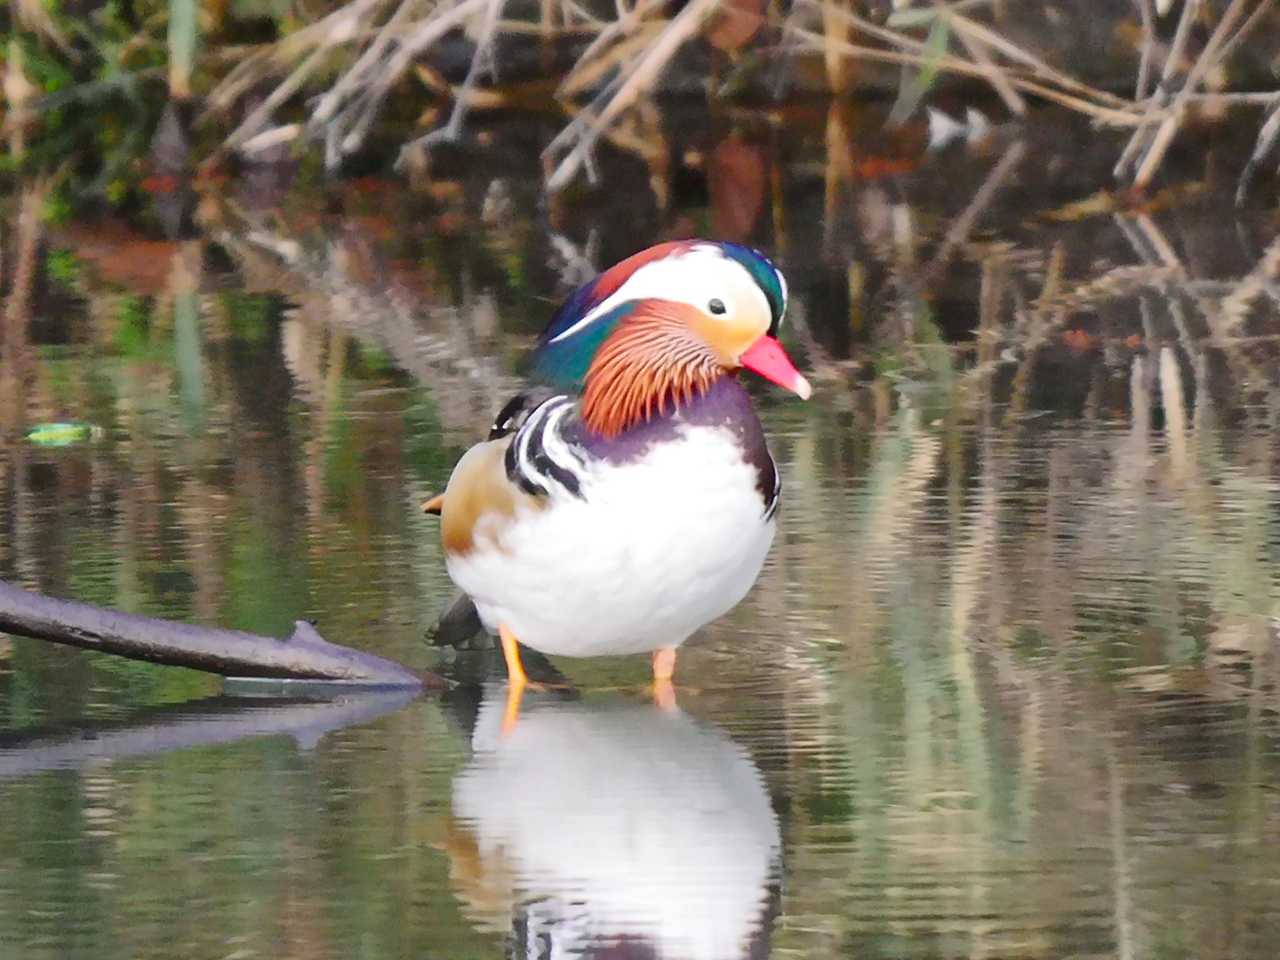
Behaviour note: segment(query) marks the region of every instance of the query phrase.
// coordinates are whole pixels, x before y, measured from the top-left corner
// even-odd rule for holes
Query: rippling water
[[[762,389],[758,399],[785,484],[779,537],[756,590],[681,653],[678,713],[648,703],[646,658],[555,662],[573,689],[532,695],[512,736],[497,734],[504,696],[488,652],[434,649],[423,637],[451,599],[434,523],[417,509],[519,381],[519,358],[567,284],[647,240],[731,222],[678,188],[667,212],[627,213],[648,185],[566,209],[550,207],[483,163],[425,194],[370,180],[318,189],[260,175],[187,198],[190,229],[167,235],[149,220],[20,221],[51,187],[23,184],[6,202],[0,384],[0,575],[48,592],[168,617],[275,633],[308,616],[332,639],[450,675],[459,685],[445,695],[296,702],[230,697],[206,677],[0,637],[0,956],[21,958],[518,957],[1270,958],[1280,937],[1280,841],[1276,629],[1280,536],[1274,217],[1222,218],[1220,199],[1057,222],[1033,214],[1068,201],[1052,150],[935,159],[893,182],[846,180],[797,153],[757,154],[780,185],[747,236],[780,256],[796,291],[789,343],[818,386],[807,406]],[[26,439],[33,425],[69,421],[87,428],[62,446]],[[978,184],[1008,168],[1017,171],[961,229]]]

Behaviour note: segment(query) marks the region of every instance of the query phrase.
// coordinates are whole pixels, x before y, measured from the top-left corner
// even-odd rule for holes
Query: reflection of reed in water
[[[778,825],[759,772],[744,750],[717,730],[682,713],[624,701],[533,702],[509,736],[500,735],[503,701],[499,694],[481,704],[472,739],[474,758],[453,782],[453,826],[448,844],[454,888],[476,923],[512,930],[514,955],[688,958],[706,960],[761,956],[766,954],[780,847]]]

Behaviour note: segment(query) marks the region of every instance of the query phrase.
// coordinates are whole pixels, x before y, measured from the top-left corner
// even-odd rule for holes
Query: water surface
[[[449,695],[310,703],[232,699],[209,677],[0,637],[0,954],[24,959],[520,957],[1270,958],[1280,937],[1276,622],[1280,555],[1275,214],[1231,213],[1210,173],[1145,208],[1072,207],[1100,182],[1078,132],[1059,119],[938,154],[864,143],[864,119],[842,108],[789,118],[791,137],[747,116],[673,132],[682,167],[656,171],[618,155],[601,191],[550,203],[524,179],[544,130],[498,126],[499,149],[460,157],[425,184],[372,179],[318,184],[301,168],[271,168],[140,203],[131,215],[48,216],[58,183],[21,181],[5,200],[0,399],[0,575],[47,592],[174,618],[281,634],[297,617],[315,618],[326,637],[459,679]],[[504,693],[485,652],[432,649],[424,636],[451,598],[434,521],[417,510],[515,387],[529,342],[568,287],[641,244],[694,232],[752,241],[780,259],[795,295],[786,340],[817,387],[810,404],[761,388],[757,398],[785,484],[779,536],[756,590],[680,655],[680,712],[664,715],[644,696],[645,658],[556,662],[575,690],[532,697],[512,737],[495,732]],[[33,425],[67,421],[97,428],[61,447],[27,440]],[[904,157],[881,173],[869,159],[893,148]]]

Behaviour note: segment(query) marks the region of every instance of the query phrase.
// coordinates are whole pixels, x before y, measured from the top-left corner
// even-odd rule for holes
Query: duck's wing
[[[508,484],[531,496],[582,496],[582,475],[588,461],[582,450],[565,438],[562,428],[576,416],[576,401],[571,397],[546,390],[536,390],[517,395],[504,406],[493,422],[487,440],[468,451],[456,466],[446,491],[432,496],[422,503],[422,511],[441,516],[451,489],[484,491],[478,502],[491,501],[502,510],[513,492],[503,490]],[[475,495],[468,495],[467,500],[476,500]]]
[[[564,436],[563,428],[576,417],[576,400],[561,393],[542,397],[525,393],[508,403],[495,421],[488,439],[467,451],[455,467],[445,492],[424,502],[423,510],[441,515],[445,553],[460,555],[472,551],[479,536],[487,540],[499,539],[505,526],[525,512],[544,509],[564,498],[583,498],[583,484],[589,461],[584,451]]]
[[[441,517],[445,553],[462,554],[475,548],[477,536],[494,538],[521,513],[521,508],[543,509],[560,497],[582,497],[581,473],[586,469],[586,455],[563,437],[562,426],[576,414],[573,398],[543,390],[514,396],[501,410],[489,430],[489,438],[468,450],[454,468],[447,489],[422,503],[423,510]],[[463,594],[446,610],[432,634],[434,645],[462,646],[483,628],[471,597]]]
[[[506,403],[496,417],[491,426],[487,438],[489,442],[503,439],[516,431],[540,401],[536,400],[533,391],[518,394]],[[431,496],[420,505],[425,514],[441,515],[445,499],[445,493],[438,493]]]
[[[563,436],[561,430],[567,419],[575,416],[575,401],[568,396],[541,391],[520,394],[507,403],[494,421],[487,440],[469,449],[456,466],[445,491],[430,498],[421,505],[425,512],[442,516],[442,538],[447,553],[463,554],[474,548],[482,526],[485,537],[500,536],[503,526],[514,521],[523,508],[543,509],[560,497],[581,497],[586,456]],[[482,628],[472,600],[463,594],[446,610],[433,632],[432,642],[439,645],[461,646]]]
[[[487,441],[500,440],[515,433],[543,403],[560,395],[546,389],[536,388],[516,395],[504,405],[495,418],[488,432]],[[444,504],[445,493],[439,493],[431,496],[420,505],[425,514],[440,515]]]

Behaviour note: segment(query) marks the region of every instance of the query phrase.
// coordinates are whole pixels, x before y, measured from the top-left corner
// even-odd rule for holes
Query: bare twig
[[[1256,174],[1258,168],[1274,146],[1280,134],[1280,99],[1270,109],[1268,118],[1261,127],[1254,149],[1241,174],[1235,197],[1235,206],[1243,207],[1252,181]]]
[[[308,78],[319,66],[328,51],[323,48],[317,48],[282,82],[269,95],[223,142],[226,149],[233,150],[259,133],[270,121],[275,110],[297,92]]]
[[[1236,21],[1242,16],[1248,0],[1232,0],[1190,72],[1182,88],[1153,139],[1134,176],[1134,186],[1141,188],[1148,184],[1158,168],[1183,119],[1187,97],[1202,82],[1209,70],[1221,61],[1219,50]],[[1260,0],[1264,4],[1269,4],[1272,0]]]
[[[1155,30],[1154,17],[1151,5],[1151,0],[1136,0],[1140,13],[1143,32],[1143,38],[1135,90],[1135,100],[1142,101],[1147,97],[1151,68],[1155,45]]]
[[[1154,123],[1156,111],[1164,108],[1169,99],[1168,86],[1182,58],[1186,43],[1190,35],[1190,30],[1202,0],[1185,0],[1182,13],[1156,89],[1153,101],[1148,107],[1148,114],[1129,140],[1113,170],[1113,175],[1118,178],[1125,176],[1140,152],[1149,145],[1151,137],[1150,125]]]
[[[352,88],[364,79],[368,71],[381,59],[387,48],[394,40],[415,4],[415,0],[404,0],[388,20],[374,40],[357,60],[330,89],[319,100],[312,114],[312,123],[323,123],[332,118]]]
[[[493,46],[500,15],[507,0],[488,0],[481,29],[467,74],[460,90],[454,99],[454,105],[449,119],[445,125],[407,144],[401,151],[401,163],[405,156],[405,152],[441,140],[448,141],[457,139],[470,101],[470,96],[481,74],[485,72],[493,72]]]
[[[984,181],[966,208],[952,223],[938,249],[924,271],[924,283],[927,287],[944,269],[953,252],[968,236],[978,218],[998,192],[1003,183],[1021,160],[1025,152],[1025,145],[1020,139],[1010,144]]]
[[[1018,89],[1093,117],[1100,122],[1114,126],[1132,126],[1145,121],[1143,117],[1135,108],[1108,107],[1016,75],[1010,75],[1010,82]],[[878,62],[919,65],[931,61],[925,56],[893,50],[888,50],[834,40],[800,27],[791,27],[790,31],[820,49],[830,44],[850,56]],[[954,56],[943,55],[932,60],[938,69],[986,79],[989,73],[979,65]]]
[[[963,18],[953,18],[952,24],[962,44],[977,63],[984,67],[988,72],[990,82],[1011,113],[1020,117],[1026,114],[1026,104],[1009,79],[1005,72],[990,56],[984,41],[975,36],[970,27],[971,22]]]
[[[717,8],[720,0],[693,0],[676,15],[668,26],[631,66],[613,94],[598,112],[586,111],[594,115],[586,119],[576,143],[564,157],[548,180],[548,189],[553,191],[561,188],[580,170],[589,152],[603,130],[652,86],[661,70],[684,44],[699,32],[704,22]]]

